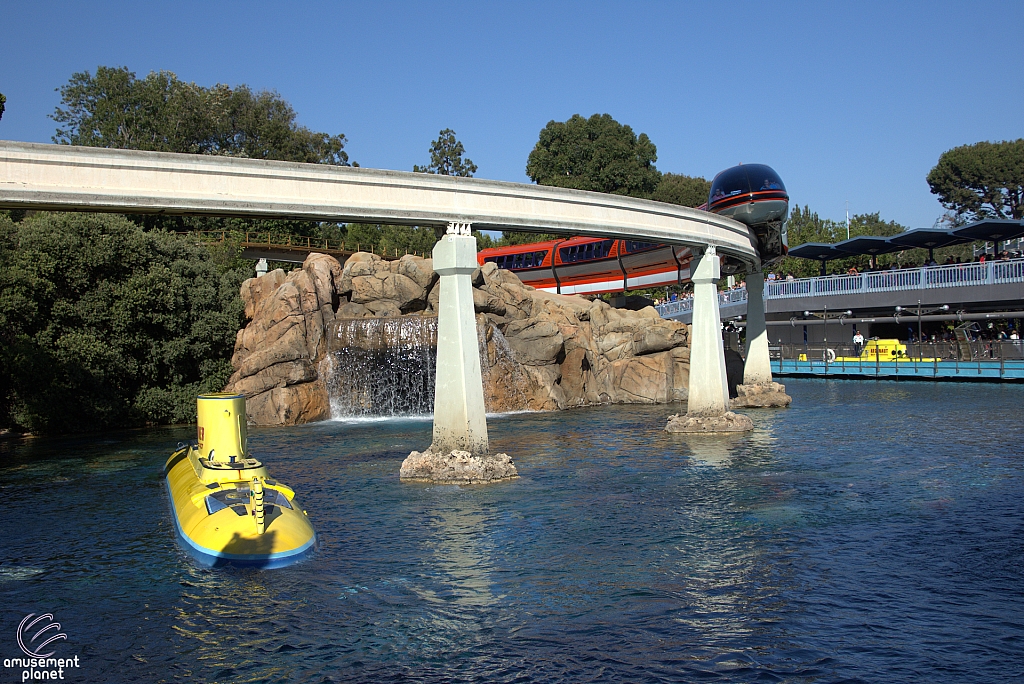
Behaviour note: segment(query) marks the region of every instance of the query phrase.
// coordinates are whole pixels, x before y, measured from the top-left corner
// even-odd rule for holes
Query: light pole
[[[922,359],[923,338],[922,333],[922,315],[932,313],[938,311],[949,311],[949,305],[938,306],[926,309],[922,309],[920,298],[917,304],[916,311],[918,326],[918,362]],[[897,323],[899,318],[899,314],[908,310],[906,307],[896,306],[895,308]]]
[[[830,362],[828,358],[827,331],[827,324],[830,319],[839,319],[841,324],[844,318],[853,315],[851,310],[829,313],[826,304],[823,308],[823,313],[804,311],[805,318],[816,317],[823,320],[823,342],[825,349],[823,352],[823,358],[826,362],[826,366]]]

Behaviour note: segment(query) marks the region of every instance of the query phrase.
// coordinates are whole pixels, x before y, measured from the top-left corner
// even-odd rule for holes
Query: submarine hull
[[[316,548],[316,535],[308,518],[295,501],[289,498],[290,490],[265,476],[261,463],[256,468],[216,469],[216,473],[205,473],[203,464],[192,447],[188,446],[173,453],[166,465],[166,484],[170,500],[174,525],[179,544],[203,567],[235,566],[265,568],[276,568],[292,564],[308,556]],[[261,478],[264,486],[263,531],[258,530],[254,509],[252,477]],[[211,482],[211,474],[218,478]]]

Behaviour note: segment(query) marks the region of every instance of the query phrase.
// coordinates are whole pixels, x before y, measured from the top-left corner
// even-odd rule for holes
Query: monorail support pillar
[[[697,249],[691,267],[691,279],[694,285],[694,298],[690,340],[690,366],[687,413],[670,417],[665,430],[671,432],[700,433],[733,432],[750,430],[754,427],[748,417],[729,412],[729,395],[723,344],[717,284],[721,276],[720,259],[714,246],[709,246],[701,253]]]
[[[403,463],[400,474],[402,480],[456,483],[481,483],[518,477],[515,466],[506,454],[490,455],[489,448],[471,277],[478,266],[476,258],[476,239],[471,233],[470,224],[453,222],[433,250],[433,266],[440,279],[433,433],[432,445],[424,452],[412,452]]]
[[[762,270],[750,270],[747,275],[746,357],[744,367],[743,384],[737,386],[738,397],[732,402],[733,406],[751,408],[788,406],[793,399],[785,393],[785,386],[773,381],[771,371],[769,348],[764,305],[764,278]]]

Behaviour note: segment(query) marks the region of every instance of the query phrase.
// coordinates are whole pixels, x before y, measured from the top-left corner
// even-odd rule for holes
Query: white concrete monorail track
[[[714,268],[706,268],[705,283],[718,281],[720,256],[744,263],[751,272],[761,270],[755,235],[745,224],[722,216],[680,206],[629,197],[543,186],[405,172],[201,155],[192,155],[0,141],[0,209],[17,209],[294,219],[448,227],[448,233],[435,249],[435,265],[443,280],[453,279],[441,292],[462,292],[467,272],[476,268],[476,246],[469,228],[625,238],[687,246],[693,250],[696,264],[713,260]],[[435,407],[434,442],[471,445],[474,451],[486,452],[487,442],[478,357],[468,351],[475,334],[471,297],[455,296],[440,303],[439,328],[450,318],[451,338],[464,344],[438,345],[438,367],[458,368],[458,378],[438,378]],[[691,338],[695,359],[721,355],[720,317],[713,284],[693,307],[703,312]],[[690,401],[705,413],[725,412],[729,403],[724,374],[714,370],[691,372]],[[443,363],[442,354],[458,354]]]
[[[537,232],[631,238],[698,247],[715,246],[719,254],[731,256],[751,265],[759,263],[750,229],[738,221],[698,210],[636,198],[544,186],[406,172],[201,155],[192,155],[0,141],[0,207],[48,210],[305,219],[327,221],[444,226],[453,221],[470,223],[474,229]]]

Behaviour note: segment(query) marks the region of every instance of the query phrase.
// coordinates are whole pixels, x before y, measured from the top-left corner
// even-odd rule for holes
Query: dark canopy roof
[[[956,236],[965,238],[970,241],[978,240],[992,242],[1010,240],[1024,236],[1024,225],[1021,221],[1000,219],[985,219],[949,231]]]
[[[915,248],[934,249],[947,246],[971,242],[970,238],[953,235],[950,231],[923,228],[910,230],[887,239],[889,242],[907,248]]]
[[[1024,221],[997,219],[985,219],[951,230],[921,229],[910,230],[889,238],[878,236],[858,236],[835,244],[817,243],[806,243],[789,249],[788,256],[824,261],[856,255],[876,255],[890,253],[910,248],[930,249],[976,241],[998,242],[1024,237]]]
[[[788,250],[788,256],[790,256],[807,259],[824,260],[828,260],[841,258],[847,255],[836,251],[832,244],[818,243],[805,243]]]
[[[835,244],[834,247],[836,251],[844,253],[844,255],[876,255],[889,253],[906,249],[903,246],[892,244],[887,238],[878,236],[857,236]]]

